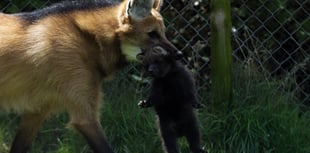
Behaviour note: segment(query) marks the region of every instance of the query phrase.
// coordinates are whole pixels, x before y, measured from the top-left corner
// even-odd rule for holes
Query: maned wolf
[[[163,20],[159,12],[162,0],[126,0],[119,3],[112,0],[80,0],[78,1],[67,1],[33,12],[13,14],[6,14],[0,13],[0,109],[15,112],[22,115],[21,123],[11,147],[11,153],[26,153],[38,131],[41,124],[48,116],[62,110],[68,111],[71,118],[70,124],[86,138],[89,144],[96,153],[112,153],[113,151],[105,139],[99,120],[98,113],[101,97],[100,88],[102,80],[126,65],[130,61],[134,61],[138,53],[147,51],[154,46],[160,46],[177,57],[181,53],[166,38]]]
[[[194,84],[194,80],[191,74],[187,69],[187,68],[174,58],[171,58],[169,53],[159,46],[153,48],[154,51],[146,53],[140,57],[146,67],[147,73],[154,78],[152,81],[150,94],[147,100],[140,101],[138,105],[143,108],[154,106],[157,116],[159,128],[164,147],[167,153],[178,153],[177,142],[178,137],[185,136],[189,144],[190,150],[194,153],[205,153],[205,151],[200,148],[200,134],[198,121],[193,111],[193,108],[202,108],[204,105],[198,102],[196,91]]]

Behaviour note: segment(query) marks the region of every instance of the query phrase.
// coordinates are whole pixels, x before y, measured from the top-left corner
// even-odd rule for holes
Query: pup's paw
[[[142,101],[139,101],[138,105],[140,108],[144,108],[151,107],[151,104],[149,103],[145,100],[140,100]]]

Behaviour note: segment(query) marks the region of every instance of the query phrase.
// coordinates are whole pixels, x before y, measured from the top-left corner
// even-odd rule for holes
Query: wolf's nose
[[[181,51],[177,51],[176,54],[175,58],[177,59],[175,60],[179,60],[183,58],[183,53]]]

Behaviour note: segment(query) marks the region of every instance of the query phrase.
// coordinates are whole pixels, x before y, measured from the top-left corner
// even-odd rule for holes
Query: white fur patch
[[[125,56],[128,61],[138,61],[136,57],[138,54],[142,52],[140,47],[128,44],[121,44],[121,48],[122,52]]]

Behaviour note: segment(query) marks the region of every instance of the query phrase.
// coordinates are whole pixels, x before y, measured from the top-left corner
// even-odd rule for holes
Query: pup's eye
[[[161,37],[160,36],[159,33],[155,31],[152,31],[147,33],[149,37],[153,39],[157,39]]]

